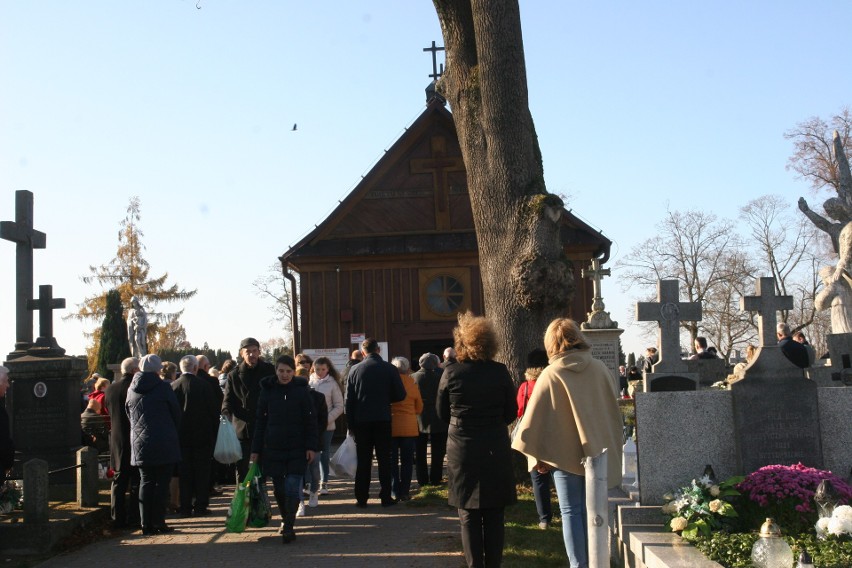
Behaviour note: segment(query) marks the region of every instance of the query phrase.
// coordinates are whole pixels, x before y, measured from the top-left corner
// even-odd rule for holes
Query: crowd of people
[[[259,342],[250,336],[241,342],[238,362],[226,362],[219,373],[204,356],[185,355],[175,366],[153,354],[125,359],[115,382],[93,376],[81,422],[89,443],[109,451],[112,470],[111,512],[114,526],[141,528],[144,535],[171,532],[165,518],[171,502],[180,516],[208,516],[210,496],[216,492],[216,464],[212,457],[221,415],[233,424],[243,454],[236,464],[237,479],[244,479],[252,462],[259,465],[264,480],[270,480],[282,521],[280,531],[284,544],[296,540],[295,523],[329,491],[331,440],[340,422],[354,439],[357,457],[354,493],[356,508],[368,508],[374,456],[378,465],[379,503],[386,508],[411,498],[413,479],[420,487],[443,484],[445,461],[449,504],[458,510],[464,554],[469,566],[498,566],[502,558],[505,507],[517,501],[512,448],[526,456],[542,529],[552,523],[551,487],[556,488],[566,549],[572,568],[587,566],[583,459],[622,445],[622,427],[615,389],[605,365],[592,357],[577,322],[563,318],[550,323],[541,348],[529,353],[524,381],[518,389],[507,367],[495,360],[500,348],[491,320],[462,313],[454,333],[454,345],[443,352],[443,361],[434,353],[421,354],[416,373],[406,357],[383,358],[378,341],[367,338],[339,373],[328,357],[313,359],[306,354],[283,355],[272,364],[262,359]],[[617,451],[609,461],[613,484],[621,478]]]

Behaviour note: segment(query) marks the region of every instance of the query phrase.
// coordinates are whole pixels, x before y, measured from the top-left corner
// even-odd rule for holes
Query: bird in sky
[[[295,122],[292,128],[292,131],[296,131],[297,129],[297,125]]]

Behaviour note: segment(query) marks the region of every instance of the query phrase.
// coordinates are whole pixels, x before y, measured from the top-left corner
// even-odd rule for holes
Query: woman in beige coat
[[[563,536],[571,568],[588,568],[584,467],[581,460],[599,455],[606,447],[608,462],[608,486],[618,486],[621,476],[622,419],[616,401],[617,395],[611,373],[603,363],[591,356],[588,345],[576,322],[567,318],[558,318],[548,326],[544,341],[550,363],[540,376],[530,398],[512,447],[527,456],[529,467],[543,473],[551,471],[562,515]]]

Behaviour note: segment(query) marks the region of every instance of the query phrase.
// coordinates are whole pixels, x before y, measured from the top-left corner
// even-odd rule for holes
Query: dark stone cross
[[[450,229],[449,210],[449,192],[447,174],[451,172],[465,172],[464,160],[460,157],[446,157],[446,139],[440,135],[431,138],[431,158],[415,158],[410,161],[410,167],[411,173],[433,173],[433,186],[435,198],[436,229]]]
[[[756,296],[746,296],[741,298],[740,305],[742,311],[758,312],[760,347],[777,345],[776,329],[777,319],[777,312],[783,310],[789,310],[793,308],[793,296],[776,296],[775,291],[775,279],[771,277],[760,277],[756,284]]]
[[[658,280],[658,302],[637,302],[636,307],[636,321],[656,321],[659,325],[659,344],[660,358],[653,368],[653,373],[675,373],[687,371],[687,364],[680,359],[680,321],[700,321],[702,317],[702,308],[700,302],[679,302],[679,280]]]
[[[33,336],[33,319],[27,308],[27,302],[32,299],[33,289],[33,249],[44,249],[46,245],[46,234],[33,229],[33,195],[30,191],[18,190],[15,196],[15,221],[0,221],[0,238],[11,241],[16,243],[16,337],[15,350],[21,352],[25,351],[32,346]]]
[[[39,296],[37,300],[31,299],[27,301],[27,310],[39,310],[39,336],[35,344],[28,352],[32,354],[55,356],[63,355],[66,352],[57,343],[53,333],[53,309],[63,309],[67,306],[64,298],[53,298],[51,285],[39,285]]]
[[[444,68],[443,64],[440,65],[440,73],[438,69],[437,58],[437,51],[445,51],[445,47],[437,47],[435,42],[433,39],[431,47],[423,48],[424,52],[432,52],[432,58],[433,72],[429,76],[436,81],[442,76]]]

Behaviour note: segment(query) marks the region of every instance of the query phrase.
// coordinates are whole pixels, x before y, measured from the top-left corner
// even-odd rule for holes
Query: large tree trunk
[[[441,23],[446,49],[446,70],[437,88],[451,106],[467,172],[468,184],[478,241],[486,313],[496,324],[502,348],[499,358],[522,380],[527,352],[543,345],[543,332],[554,317],[565,315],[574,290],[572,267],[561,246],[559,234],[559,219],[563,205],[561,199],[546,192],[540,151],[528,103],[527,85],[518,0],[433,0]]]

